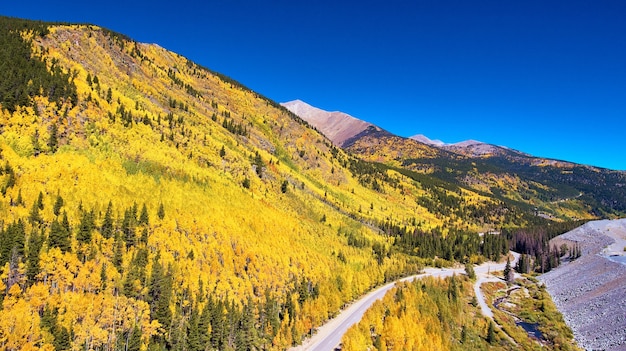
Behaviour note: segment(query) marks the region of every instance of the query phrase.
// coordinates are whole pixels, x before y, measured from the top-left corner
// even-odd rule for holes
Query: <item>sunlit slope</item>
[[[362,161],[333,146],[326,138],[284,108],[231,80],[156,45],[142,44],[94,26],[52,25],[0,18],[5,68],[0,84],[0,298],[0,348],[11,350],[23,348],[152,349],[232,349],[282,349],[294,344],[347,302],[379,283],[414,271],[441,255],[450,260],[481,260],[507,249],[502,239],[484,251],[476,232],[493,228],[526,224],[534,219],[499,200],[405,169]]]
[[[544,217],[558,220],[587,219],[601,217],[614,217],[623,215],[626,210],[624,206],[626,195],[626,173],[566,162],[535,157],[518,151],[486,144],[481,144],[490,152],[472,153],[473,149],[460,147],[451,151],[392,135],[380,135],[374,134],[358,136],[346,150],[364,159],[410,170],[426,175],[446,183],[454,184],[487,197],[505,202],[510,206],[516,207],[527,213],[535,213]]]
[[[364,180],[357,161],[334,147],[323,136],[274,103],[245,88],[156,45],[141,44],[93,26],[53,26],[46,30],[19,25],[9,28],[31,42],[32,55],[72,85],[68,94],[53,94],[60,85],[43,85],[2,109],[0,218],[4,224],[1,243],[3,307],[1,313],[0,342],[5,349],[72,345],[97,349],[167,347],[190,344],[196,329],[214,349],[256,347],[281,349],[295,342],[347,302],[383,280],[418,269],[417,260],[389,250],[393,239],[381,235],[380,223],[419,223],[426,228],[441,225],[442,221],[409,198],[398,185],[405,182],[412,191],[420,191],[406,176],[388,173],[391,181],[379,179],[375,190]],[[205,330],[193,315],[214,318]],[[39,76],[35,75],[25,85],[37,87]],[[219,324],[233,329],[217,333]]]

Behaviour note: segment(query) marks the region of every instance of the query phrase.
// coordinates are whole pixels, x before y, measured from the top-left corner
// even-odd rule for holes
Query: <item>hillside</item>
[[[512,207],[550,219],[565,220],[618,217],[626,213],[626,172],[605,169],[563,161],[536,157],[512,149],[471,140],[459,143],[451,144],[431,140],[422,135],[406,138],[391,134],[371,124],[367,129],[355,135],[342,145],[345,150],[361,159],[411,171],[427,176],[451,187],[458,187],[504,203]],[[318,129],[324,133],[324,125],[317,125]],[[298,115],[308,121],[308,114]]]
[[[421,173],[359,159],[341,149],[300,118],[274,102],[232,80],[154,44],[143,44],[94,25],[50,24],[0,17],[0,38],[3,68],[0,72],[0,297],[0,349],[190,349],[284,349],[299,341],[348,302],[374,286],[420,269],[423,265],[495,259],[508,250],[506,237],[494,235],[481,239],[476,232],[495,227],[512,227],[548,222],[514,205]]]

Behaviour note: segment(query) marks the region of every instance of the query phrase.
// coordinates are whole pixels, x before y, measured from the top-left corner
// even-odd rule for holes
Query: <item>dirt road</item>
[[[326,351],[333,350],[339,346],[342,337],[349,328],[360,320],[367,309],[377,300],[382,299],[386,292],[395,286],[396,282],[392,282],[374,290],[353,303],[334,318],[329,321],[318,329],[316,334],[305,340],[303,344],[299,346],[289,349],[292,351]],[[464,268],[447,268],[443,269],[433,268],[426,268],[422,274],[412,276],[401,279],[398,281],[411,281],[422,278],[426,276],[441,277],[447,277],[456,274],[465,274]],[[501,271],[504,269],[506,263],[487,262],[474,268],[478,279],[486,280],[490,272]],[[487,306],[481,294],[478,298],[479,303],[486,308],[483,312],[491,311]]]

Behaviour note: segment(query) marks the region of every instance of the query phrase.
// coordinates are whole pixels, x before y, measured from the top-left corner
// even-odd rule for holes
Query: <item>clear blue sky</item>
[[[279,102],[300,99],[325,110],[339,110],[378,125],[401,136],[424,134],[431,138],[451,142],[473,139],[517,149],[535,155],[626,171],[626,0],[511,1],[428,0],[344,1],[249,0],[195,1],[48,1],[30,0],[26,1],[1,1],[0,14],[24,18],[96,24],[123,33],[138,41],[156,43],[237,80],[254,90]]]

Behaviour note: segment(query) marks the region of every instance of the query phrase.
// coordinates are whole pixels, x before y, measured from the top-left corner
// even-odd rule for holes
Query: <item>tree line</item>
[[[77,102],[77,92],[70,73],[62,70],[55,58],[49,63],[51,67],[47,68],[47,63],[39,57],[33,56],[31,46],[33,41],[24,39],[20,33],[24,31],[31,32],[36,36],[45,36],[48,32],[48,25],[42,22],[30,21],[0,16],[0,62],[0,104],[2,108],[12,112],[16,110],[18,106],[31,106],[35,95],[43,95],[60,106],[66,101],[75,106]]]

